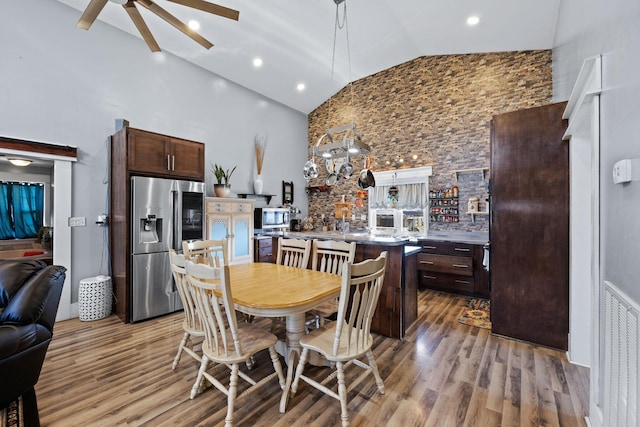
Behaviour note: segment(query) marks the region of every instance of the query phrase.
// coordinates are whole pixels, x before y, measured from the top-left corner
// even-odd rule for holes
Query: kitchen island
[[[256,236],[256,241],[260,241],[260,250],[271,255],[270,262],[275,262],[278,237],[302,239],[337,240],[357,243],[355,262],[377,257],[383,251],[388,251],[388,260],[384,283],[373,320],[371,330],[386,336],[403,339],[407,328],[417,319],[417,299],[418,287],[485,297],[489,297],[489,287],[488,272],[483,268],[484,246],[488,241],[488,233],[478,232],[456,232],[430,231],[417,235],[376,234],[365,231],[346,232],[334,231],[326,232],[311,230],[298,232],[273,232]],[[271,248],[265,249],[264,241],[271,236]],[[262,257],[263,262],[270,259]]]
[[[275,232],[266,234],[272,237],[272,261],[275,261],[278,237],[312,240],[331,240],[357,242],[355,261],[359,262],[366,259],[376,258],[383,251],[388,252],[387,265],[383,286],[372,323],[371,330],[386,336],[403,339],[406,329],[417,319],[417,257],[421,249],[407,237],[402,237],[387,235],[376,235],[365,232],[344,233],[340,232],[305,231],[301,232]]]

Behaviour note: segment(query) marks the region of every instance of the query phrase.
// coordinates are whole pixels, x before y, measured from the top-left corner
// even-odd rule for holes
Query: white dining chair
[[[311,240],[295,239],[285,239],[281,237],[278,240],[278,247],[277,251],[276,264],[277,264],[300,268],[307,268],[311,251]]]
[[[186,261],[186,274],[188,282],[194,292],[197,310],[203,323],[205,332],[201,365],[191,393],[192,400],[201,390],[205,378],[227,397],[227,412],[225,420],[225,427],[233,426],[233,414],[236,400],[245,397],[276,377],[282,390],[285,386],[285,379],[280,360],[274,348],[278,338],[267,330],[245,322],[237,322],[231,290],[226,250],[222,254],[222,265],[218,267]],[[264,349],[268,350],[275,372],[256,381],[240,369],[241,364],[249,361],[252,356]],[[230,371],[229,381],[224,384],[207,369],[211,362],[221,367],[226,366]],[[251,385],[237,397],[237,385],[239,377]]]
[[[311,261],[313,270],[339,275],[341,274],[344,263],[349,262],[353,263],[355,258],[356,246],[356,242],[351,242],[324,240],[313,239],[312,244],[312,248]],[[323,325],[326,319],[337,312],[339,298],[334,299],[320,304],[308,312],[313,316],[313,322],[317,328]]]
[[[383,283],[388,253],[384,252],[377,258],[354,264],[348,262],[343,265],[341,290],[337,318],[337,322],[332,322],[301,337],[300,342],[302,351],[291,388],[292,395],[297,392],[299,381],[301,379],[331,397],[340,401],[342,426],[348,426],[349,420],[347,405],[347,394],[353,386],[360,383],[360,378],[347,388],[344,369],[353,364],[363,368],[374,376],[379,393],[384,394],[384,385],[379,373],[371,348],[373,341],[370,331],[371,324]],[[329,361],[335,363],[335,371],[319,382],[303,375],[306,362],[311,350],[318,352]],[[337,377],[337,393],[326,385]],[[366,355],[367,364],[359,359]]]
[[[220,259],[222,248],[227,248],[228,243],[227,239],[223,239],[219,240],[205,240],[183,241],[182,246],[185,259],[198,263],[202,263],[207,264],[213,267],[218,267],[222,264]]]
[[[281,237],[278,240],[278,244],[276,260],[276,264],[299,268],[308,268],[311,251],[312,240],[296,239],[285,239]],[[272,318],[271,330],[275,333],[278,329],[278,322],[284,324],[284,318]]]
[[[183,254],[178,254],[174,249],[170,249],[170,263],[172,272],[184,309],[184,319],[182,323],[182,327],[184,331],[183,337],[179,345],[178,350],[171,368],[175,370],[179,363],[182,353],[185,352],[200,363],[201,361],[201,346],[204,335],[204,329],[196,310],[193,296],[187,283],[185,265],[185,258]]]

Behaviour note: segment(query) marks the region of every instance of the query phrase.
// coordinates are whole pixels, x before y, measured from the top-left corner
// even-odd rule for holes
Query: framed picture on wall
[[[282,190],[283,194],[282,199],[283,200],[282,204],[285,205],[292,204],[294,199],[293,193],[293,189],[294,187],[293,182],[289,182],[283,181],[282,184]]]

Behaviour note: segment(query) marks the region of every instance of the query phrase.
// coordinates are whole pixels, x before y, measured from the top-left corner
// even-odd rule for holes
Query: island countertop
[[[361,244],[371,244],[385,246],[400,246],[411,242],[410,236],[395,236],[388,234],[376,234],[365,231],[357,231],[344,233],[340,231],[331,231],[325,232],[321,231],[309,230],[308,231],[292,232],[268,232],[261,234],[268,236],[301,239],[337,240],[351,242],[355,242]]]
[[[312,230],[297,232],[267,232],[262,235],[279,237],[303,239],[340,240],[365,244],[372,244],[386,246],[396,246],[408,244],[415,245],[418,240],[426,240],[452,242],[485,245],[489,240],[488,232],[441,231],[427,231],[421,234],[401,235],[370,233],[367,231],[356,231],[343,233],[339,231],[329,231],[327,232]]]

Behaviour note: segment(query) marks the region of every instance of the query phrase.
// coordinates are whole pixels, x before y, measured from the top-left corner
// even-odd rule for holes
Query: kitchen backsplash
[[[459,222],[430,222],[429,228],[433,230],[488,231],[488,215],[478,215],[474,218],[467,213],[467,202],[470,197],[478,197],[480,201],[479,211],[485,210],[490,172],[460,173],[457,181],[454,171],[490,167],[490,123],[493,116],[505,112],[548,104],[552,99],[552,55],[550,50],[527,51],[421,57],[354,82],[309,114],[309,146],[314,145],[326,130],[349,123],[355,123],[365,143],[371,146],[371,168],[374,172],[411,167],[432,166],[434,175],[428,181],[431,190],[457,185],[459,190]],[[349,180],[342,180],[332,186],[330,192],[310,192],[309,197],[309,213],[318,225],[322,214],[333,219],[334,202],[340,201],[342,194],[353,204],[351,213],[356,215],[356,221],[350,221],[350,228],[367,227],[367,221],[361,221],[361,216],[367,214],[367,198],[358,202],[357,175],[365,163],[361,155],[351,160],[355,168],[355,175]],[[317,158],[321,173],[319,177],[308,182],[311,187],[323,186],[327,175],[321,158]]]

